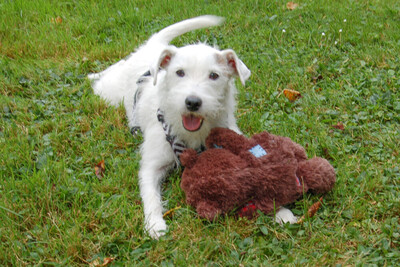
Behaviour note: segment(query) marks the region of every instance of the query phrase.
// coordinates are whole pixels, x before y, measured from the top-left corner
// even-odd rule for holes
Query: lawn
[[[294,6],[287,5],[287,1],[193,1],[122,1],[43,1],[4,0],[0,5],[0,266],[55,265],[220,266],[329,265],[346,266],[350,265],[397,266],[400,259],[400,3],[396,0],[324,1],[301,0]],[[337,182],[333,191],[323,196],[323,204],[314,217],[307,219],[301,224],[279,226],[271,217],[262,214],[251,220],[227,216],[211,223],[198,218],[194,210],[185,204],[185,197],[180,187],[180,169],[172,172],[163,186],[166,210],[173,210],[167,218],[169,233],[158,241],[152,240],[143,232],[143,215],[137,180],[140,138],[133,138],[129,131],[123,108],[113,108],[93,94],[86,75],[103,69],[129,54],[153,33],[172,23],[201,14],[213,14],[225,17],[226,21],[222,26],[189,33],[173,41],[176,46],[200,41],[221,47],[234,49],[253,74],[244,87],[239,83],[237,122],[247,136],[266,130],[274,134],[287,136],[305,147],[309,157],[320,156],[328,159],[337,171]],[[302,216],[320,196],[306,195],[290,207],[296,215]],[[281,93],[285,88],[300,92],[302,97],[292,103]],[[104,176],[96,175],[94,166],[103,160],[105,165]]]

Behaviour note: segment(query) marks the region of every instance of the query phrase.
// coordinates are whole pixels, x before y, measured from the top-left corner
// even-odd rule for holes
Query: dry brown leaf
[[[318,202],[317,202],[310,206],[309,210],[308,208],[307,216],[305,215],[304,215],[299,219],[297,223],[299,224],[303,223],[306,218],[312,218],[320,208],[322,204],[323,198],[321,197]]]
[[[115,260],[115,258],[109,257],[103,259],[103,263],[100,264],[99,259],[96,259],[88,265],[91,267],[103,267],[108,265]]]
[[[337,124],[332,126],[332,127],[340,130],[343,131],[345,128],[342,122],[338,122]]]
[[[96,259],[88,264],[90,265],[88,266],[92,267],[95,267],[99,265],[100,264],[98,259]]]
[[[296,9],[299,5],[299,4],[292,2],[288,2],[286,5],[287,9],[292,10]]]
[[[318,76],[314,76],[313,75],[312,80],[315,85],[318,81],[323,80],[323,76],[320,74]]]
[[[95,173],[98,178],[101,179],[103,178],[105,170],[105,164],[104,160],[101,160],[95,167]]]
[[[61,24],[63,21],[61,17],[59,16],[55,17],[57,18],[51,18],[51,22],[54,24]]]
[[[99,267],[106,266],[115,260],[115,258],[109,257],[103,259],[103,263],[104,264],[98,265]]]
[[[181,208],[181,206],[178,206],[174,208],[169,210],[166,212],[165,212],[163,216],[164,218],[168,216],[172,216],[175,212],[177,210]]]
[[[287,99],[291,101],[292,102],[293,102],[299,98],[301,97],[301,96],[300,92],[299,92],[295,90],[289,89],[285,89],[284,88],[283,93]]]

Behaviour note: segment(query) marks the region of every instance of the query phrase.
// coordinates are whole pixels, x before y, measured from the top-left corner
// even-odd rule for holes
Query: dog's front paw
[[[275,221],[280,224],[283,224],[288,223],[293,224],[297,223],[298,219],[290,210],[283,207],[281,207],[278,211],[275,216]]]
[[[145,226],[146,233],[147,232],[150,236],[150,237],[154,239],[158,239],[165,234],[167,230],[167,226],[164,220],[163,219],[159,219],[157,220],[152,220],[147,222]]]

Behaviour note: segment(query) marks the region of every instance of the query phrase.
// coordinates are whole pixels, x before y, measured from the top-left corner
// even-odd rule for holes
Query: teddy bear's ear
[[[182,166],[186,167],[187,168],[192,168],[196,162],[198,156],[196,151],[193,149],[186,149],[180,156],[179,158]]]

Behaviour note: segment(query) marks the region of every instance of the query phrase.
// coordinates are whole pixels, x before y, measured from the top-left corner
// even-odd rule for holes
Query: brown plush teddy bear
[[[335,169],[323,158],[316,157],[308,160],[304,148],[288,138],[274,135],[264,132],[255,135],[250,139],[231,130],[223,128],[214,128],[206,140],[206,150],[200,154],[191,149],[185,150],[180,157],[181,163],[185,168],[182,175],[181,186],[185,193],[187,203],[196,208],[197,213],[202,217],[212,220],[217,216],[242,207],[251,201],[251,207],[242,208],[241,214],[248,217],[252,217],[252,211],[258,209],[267,214],[273,212],[275,208],[291,203],[302,196],[307,191],[318,194],[327,192],[332,189],[336,179]]]

